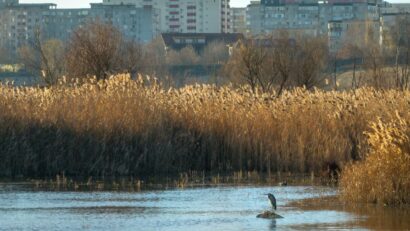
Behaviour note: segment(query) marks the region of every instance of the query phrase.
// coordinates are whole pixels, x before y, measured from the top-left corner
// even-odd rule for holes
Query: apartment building
[[[148,8],[138,8],[134,5],[125,5],[127,4],[115,5],[91,4],[91,8],[79,9],[58,9],[55,4],[19,4],[15,0],[12,4],[6,4],[0,8],[0,47],[5,47],[13,50],[32,41],[36,30],[40,30],[43,39],[58,39],[66,42],[70,37],[73,31],[87,22],[97,20],[109,23],[115,26],[123,33],[126,38],[144,43],[148,43],[156,36],[153,26],[152,9]]]
[[[263,11],[265,7],[260,1],[251,1],[249,5],[247,6],[246,11],[246,26],[247,30],[246,31],[247,35],[258,35],[265,34],[266,30],[264,24],[265,24],[264,15]]]
[[[37,28],[42,27],[45,22],[46,22],[45,17],[48,11],[54,10],[56,6],[55,4],[10,4],[0,9],[0,46],[10,48],[8,49],[14,50],[23,45],[27,44],[27,42],[33,39],[34,32]]]
[[[393,37],[392,36],[395,30],[400,30],[405,34],[408,29],[409,25],[404,24],[402,23],[410,20],[410,3],[395,4],[385,3],[381,9],[381,20],[380,18],[381,26],[381,43],[388,45],[395,43],[392,41]]]
[[[382,14],[403,14],[410,13],[410,3],[393,3],[383,2],[383,4],[381,8],[380,7],[381,13]]]
[[[63,41],[67,41],[75,29],[83,25],[89,21],[98,20],[112,24],[121,31],[124,36],[130,39],[144,43],[150,42],[154,37],[152,17],[151,9],[136,8],[134,5],[128,5],[108,6],[100,4],[91,4],[91,8],[87,9],[60,9],[50,10],[44,13],[45,21],[43,25],[46,28],[43,33],[50,38],[56,38]]]
[[[192,33],[212,33],[231,32],[230,23],[230,13],[229,0],[103,0],[103,4],[108,5],[133,4],[137,7],[148,8],[154,9],[155,13],[154,18],[156,31],[161,33],[164,32]]]
[[[282,4],[275,1],[270,1],[266,0],[261,2],[253,1],[247,8],[247,33],[250,35],[270,34],[275,31],[285,29],[289,31],[301,31],[313,35],[317,35],[319,30],[319,4]]]
[[[241,33],[245,34],[246,32],[246,8],[231,8],[230,10],[230,14],[231,32],[234,33]]]
[[[328,36],[330,49],[334,51],[338,49],[347,37],[353,35],[357,39],[370,39],[365,36],[364,31],[372,30],[375,37],[379,38],[380,26],[379,1],[351,0],[331,0],[327,1],[307,0],[263,0],[259,1],[253,1],[247,7],[247,33],[250,35],[262,35],[271,34],[276,31],[286,29],[291,34],[302,34],[314,36]],[[352,33],[353,28],[358,31],[356,34]]]
[[[121,31],[124,36],[130,39],[144,43],[150,42],[156,35],[154,32],[153,26],[152,9],[148,8],[135,7],[135,5],[115,5],[109,6],[101,4],[91,4],[90,15],[90,19],[98,19],[112,24]]]
[[[0,8],[3,8],[7,6],[18,4],[18,0],[0,0]]]

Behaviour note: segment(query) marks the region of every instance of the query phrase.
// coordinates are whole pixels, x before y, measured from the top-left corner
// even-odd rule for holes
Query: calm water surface
[[[204,230],[279,230],[332,229],[336,230],[347,229],[364,229],[359,224],[365,217],[347,212],[332,210],[317,210],[305,211],[288,205],[291,201],[337,194],[335,188],[318,187],[225,187],[182,189],[159,191],[148,191],[128,193],[124,192],[43,192],[32,191],[16,186],[0,185],[0,230],[179,230],[199,231]],[[270,210],[270,206],[264,193],[274,193],[278,201],[278,214],[282,215],[284,219],[271,220],[257,219],[255,215],[266,210]]]

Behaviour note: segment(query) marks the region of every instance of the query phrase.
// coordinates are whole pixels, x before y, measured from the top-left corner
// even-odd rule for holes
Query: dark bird
[[[276,199],[273,194],[269,193],[267,194],[268,196],[268,198],[271,204],[275,211],[277,208],[276,203]]]

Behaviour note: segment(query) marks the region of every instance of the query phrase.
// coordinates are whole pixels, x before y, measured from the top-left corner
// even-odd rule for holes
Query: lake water
[[[365,229],[361,222],[368,217],[344,211],[329,209],[322,209],[308,210],[292,207],[289,203],[304,199],[335,195],[337,192],[335,188],[321,187],[218,187],[168,190],[162,191],[123,192],[59,192],[33,191],[22,187],[10,185],[0,185],[0,230],[179,230],[197,231],[206,230],[216,231],[221,230],[309,230],[326,229],[334,230],[351,229]],[[265,193],[274,193],[278,202],[278,214],[283,215],[283,219],[272,220],[255,218],[257,214],[271,209]]]

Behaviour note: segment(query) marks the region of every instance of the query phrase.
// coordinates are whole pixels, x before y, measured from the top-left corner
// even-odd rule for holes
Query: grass
[[[251,172],[270,174],[286,172],[322,175],[329,163],[336,163],[341,166],[354,160],[361,160],[369,147],[365,133],[371,130],[370,123],[380,117],[387,121],[395,120],[395,110],[408,121],[408,105],[410,101],[410,93],[395,90],[381,91],[365,88],[354,91],[340,92],[298,89],[287,91],[279,98],[273,94],[253,92],[248,88],[218,87],[211,85],[193,85],[178,89],[165,89],[154,81],[141,78],[137,81],[130,80],[128,76],[123,75],[99,82],[91,80],[84,84],[66,83],[49,88],[0,86],[0,177],[53,177],[63,174],[68,177],[148,176],[177,175],[192,172],[220,173]]]

